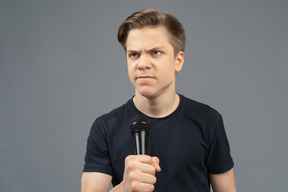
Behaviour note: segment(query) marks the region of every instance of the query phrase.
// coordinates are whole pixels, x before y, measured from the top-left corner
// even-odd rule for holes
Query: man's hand
[[[113,189],[112,188],[111,192],[114,191],[137,192],[152,192],[154,189],[154,185],[156,181],[155,173],[161,171],[161,169],[159,165],[159,159],[156,157],[151,157],[147,155],[131,155],[126,157],[125,162],[125,168],[123,177],[123,181],[117,186]]]

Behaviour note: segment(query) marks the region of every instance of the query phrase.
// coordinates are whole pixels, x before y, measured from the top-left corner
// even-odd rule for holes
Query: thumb
[[[156,172],[160,172],[161,170],[159,163],[160,161],[158,157],[152,157],[152,164],[156,170]]]

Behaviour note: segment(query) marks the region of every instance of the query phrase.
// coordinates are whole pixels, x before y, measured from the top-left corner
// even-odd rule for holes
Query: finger
[[[146,155],[130,155],[126,157],[125,162],[133,161],[137,161],[143,163],[152,164],[152,160],[150,156]]]
[[[150,192],[154,191],[154,186],[153,184],[143,183],[138,183],[137,185],[133,186],[132,185],[132,190],[134,191],[138,191],[140,190],[144,192]]]
[[[160,172],[161,170],[161,168],[159,164],[160,164],[160,161],[158,157],[152,157],[152,164],[157,172]]]
[[[139,180],[144,183],[151,184],[155,184],[157,180],[155,176],[150,174],[145,173],[141,173],[140,175],[139,173],[139,178],[140,176]]]
[[[139,171],[141,171],[143,173],[152,174],[150,175],[155,175],[156,170],[154,166],[149,164],[143,163],[139,163],[137,166]]]
[[[135,156],[138,157],[138,160],[143,163],[150,164],[152,165],[152,157],[147,155],[139,155]]]
[[[160,172],[161,170],[161,168],[159,164],[160,161],[158,157],[154,156],[156,157],[151,157],[146,155],[142,155],[144,156],[141,156],[141,163],[144,163],[148,165],[148,164],[152,166],[154,170],[152,174],[152,172],[146,172],[154,175],[155,175],[155,171]],[[149,170],[152,171],[151,169],[148,168],[150,167],[144,166],[147,171]]]
[[[146,173],[153,175],[155,175],[155,168],[152,164],[152,158],[148,156],[136,157],[138,156],[128,156],[125,161],[125,169],[127,169],[129,171],[137,170],[141,172]]]

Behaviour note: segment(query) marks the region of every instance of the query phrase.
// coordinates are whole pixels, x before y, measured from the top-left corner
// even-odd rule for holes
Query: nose
[[[148,69],[151,67],[150,60],[148,56],[144,54],[142,54],[139,59],[138,61],[138,65],[137,66],[139,70],[143,70]]]

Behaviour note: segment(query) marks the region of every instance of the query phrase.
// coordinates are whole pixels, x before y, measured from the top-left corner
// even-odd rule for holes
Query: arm
[[[236,188],[234,173],[233,169],[230,170],[224,173],[218,174],[210,174],[210,178],[212,186],[214,192],[235,192],[237,191]]]
[[[109,190],[112,178],[111,176],[106,174],[95,172],[85,172],[82,174],[81,183],[81,192],[108,192],[108,190]]]
[[[130,156],[126,157],[125,162],[125,168],[123,177],[123,181],[112,189],[111,192],[115,192],[142,191],[154,191],[154,185],[156,181],[155,172],[159,172],[161,170],[159,164],[159,159],[156,157],[152,157],[144,155],[140,155],[138,156]],[[111,184],[112,176],[106,174],[95,172],[86,172],[82,174],[81,185],[81,192],[108,192],[109,188]]]

